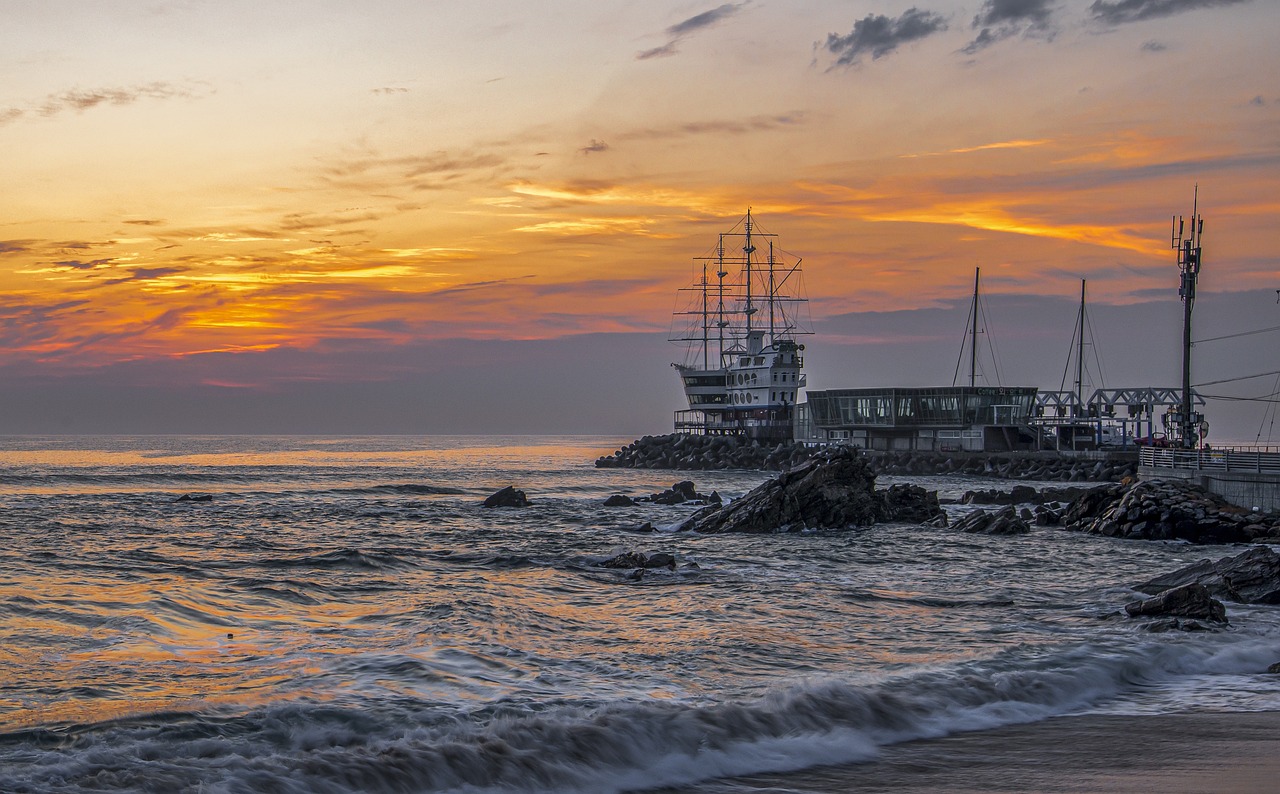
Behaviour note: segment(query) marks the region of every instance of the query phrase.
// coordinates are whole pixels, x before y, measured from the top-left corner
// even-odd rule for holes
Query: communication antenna
[[[1172,248],[1177,251],[1177,260],[1181,273],[1179,293],[1184,307],[1182,380],[1180,414],[1178,421],[1179,439],[1183,448],[1191,449],[1197,445],[1203,416],[1192,412],[1191,369],[1191,320],[1198,276],[1202,267],[1201,248],[1204,220],[1198,214],[1198,183],[1193,194],[1193,211],[1188,225],[1182,216],[1175,217],[1171,237]]]

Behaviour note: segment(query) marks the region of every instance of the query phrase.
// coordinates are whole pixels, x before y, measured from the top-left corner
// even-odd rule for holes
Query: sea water
[[[1153,633],[1122,612],[1135,583],[1203,558],[1238,553],[1240,549],[1107,539],[1043,527],[1021,537],[989,537],[906,524],[800,534],[703,536],[665,531],[697,507],[644,504],[606,509],[610,494],[648,495],[688,477],[700,492],[738,498],[770,474],[597,469],[591,463],[630,439],[587,437],[61,437],[0,438],[0,791],[401,792],[632,792],[752,773],[865,761],[891,743],[1072,714],[1280,710],[1280,683],[1263,671],[1280,657],[1280,608],[1228,605],[1231,627],[1222,631]],[[632,550],[675,553],[678,567],[635,574],[597,565],[612,555]],[[1010,482],[954,478],[882,478],[881,485],[910,480],[955,499],[968,489],[1012,487]],[[509,484],[525,490],[532,506],[484,509],[484,497]]]

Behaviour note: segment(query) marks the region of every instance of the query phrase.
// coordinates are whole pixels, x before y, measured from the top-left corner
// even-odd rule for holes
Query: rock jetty
[[[724,506],[710,506],[699,510],[679,525],[679,530],[703,533],[776,533],[865,526],[882,521],[899,520],[899,516],[936,518],[945,514],[938,503],[936,494],[915,486],[898,487],[891,498],[875,490],[875,476],[865,458],[854,449],[837,447],[830,449],[764,483],[742,497]]]
[[[1062,528],[1112,537],[1153,540],[1182,540],[1202,544],[1216,544],[1254,542],[1280,542],[1280,513],[1259,514],[1233,505],[1195,484],[1179,480],[1145,480],[1137,483],[1103,486],[1089,490],[1078,496],[1062,517]]]
[[[1083,460],[1045,453],[1005,454],[911,452],[872,452],[863,452],[872,471],[878,475],[952,475],[1063,482],[1117,482],[1136,475],[1136,460]],[[795,466],[813,457],[827,447],[791,443],[765,444],[735,436],[668,434],[643,437],[595,461],[596,468],[670,469],[675,470],[752,470],[781,471]]]

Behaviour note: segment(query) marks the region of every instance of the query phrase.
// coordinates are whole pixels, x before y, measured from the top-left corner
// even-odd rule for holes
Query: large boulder
[[[1184,617],[1201,619],[1223,624],[1228,623],[1224,605],[1219,601],[1211,597],[1209,591],[1204,585],[1192,583],[1169,589],[1151,598],[1127,604],[1125,610],[1132,617]]]
[[[705,533],[741,532],[746,533],[770,533],[869,525],[890,518],[889,510],[874,488],[874,476],[865,459],[854,449],[835,447],[794,468],[786,471],[725,506],[711,506],[698,511],[680,525],[679,529]]]
[[[947,521],[946,513],[940,505],[936,491],[929,491],[920,486],[909,484],[896,484],[878,493],[884,504],[887,520],[945,526]]]
[[[484,501],[483,506],[487,508],[506,507],[528,507],[531,503],[524,492],[511,486],[507,486],[494,493]]]
[[[1174,572],[1156,577],[1137,586],[1140,592],[1153,594],[1190,584],[1203,585],[1212,596],[1241,603],[1264,604],[1280,604],[1280,554],[1265,546],[1251,548],[1237,556],[1216,560],[1204,560]]]

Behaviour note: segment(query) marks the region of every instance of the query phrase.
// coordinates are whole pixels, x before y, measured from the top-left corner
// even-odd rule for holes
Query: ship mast
[[[1190,449],[1195,447],[1198,436],[1198,418],[1192,414],[1193,403],[1191,387],[1191,320],[1197,281],[1201,265],[1201,244],[1204,221],[1198,214],[1198,184],[1193,194],[1193,210],[1189,231],[1181,215],[1175,218],[1172,236],[1172,247],[1177,250],[1177,260],[1181,273],[1179,293],[1183,303],[1182,389],[1180,411],[1180,443],[1183,448]]]
[[[745,325],[746,337],[749,338],[753,327],[753,316],[756,310],[753,304],[753,292],[752,255],[755,250],[752,240],[752,223],[750,207],[748,209],[744,226],[744,232],[745,238],[743,247],[744,257],[745,297]]]
[[[717,309],[718,317],[717,321],[718,335],[718,367],[724,367],[724,335],[727,324],[725,317],[724,294],[724,279],[727,274],[724,262],[724,236],[722,232],[718,238],[717,252],[718,302]]]
[[[775,271],[775,264],[773,240],[769,240],[768,270],[769,280],[768,300],[769,310],[769,334],[770,344],[776,343],[775,314],[775,300],[776,294]]]

